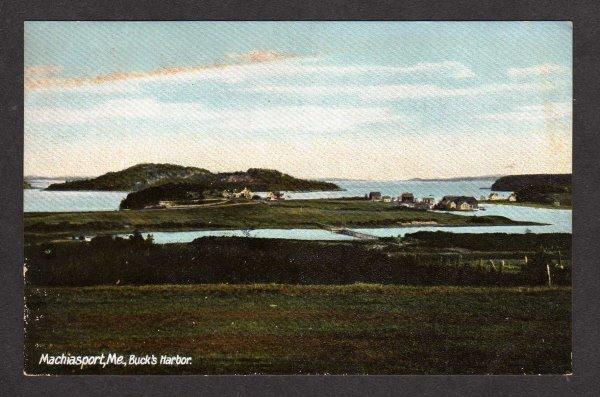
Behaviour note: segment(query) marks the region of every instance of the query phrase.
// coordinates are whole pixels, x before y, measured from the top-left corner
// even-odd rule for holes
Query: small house
[[[511,202],[516,202],[517,200],[516,194],[514,192],[509,195],[507,200]]]
[[[429,196],[430,197],[423,197],[421,201],[415,204],[416,209],[423,209],[427,210],[433,208],[435,204],[435,200],[433,197]]]
[[[435,198],[431,196],[427,196],[429,197],[423,197],[422,202],[429,205],[433,206],[435,203]]]
[[[414,203],[415,201],[414,196],[412,193],[408,192],[403,192],[400,197],[400,201],[404,203]]]
[[[270,191],[272,192],[268,192],[267,199],[270,201],[276,201],[283,200],[284,193],[277,191]]]
[[[463,196],[444,196],[440,202],[436,206],[437,209],[449,210],[453,210],[470,211],[478,209],[478,204],[477,200],[473,197]]]
[[[382,199],[382,197],[381,192],[375,191],[369,193],[369,200],[374,201],[381,201]]]
[[[473,209],[471,205],[467,202],[466,201],[462,201],[457,205],[457,209],[459,210],[466,211],[471,210]]]
[[[501,199],[498,193],[494,192],[491,192],[488,198],[489,201],[496,201]]]
[[[382,201],[388,203],[392,202],[392,197],[388,196],[383,196]]]
[[[235,197],[238,198],[242,198],[251,199],[253,195],[252,191],[246,187],[240,192],[236,193],[235,192]]]

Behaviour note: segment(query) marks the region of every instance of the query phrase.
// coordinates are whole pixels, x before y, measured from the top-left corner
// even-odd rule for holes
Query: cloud
[[[198,104],[192,103],[167,103],[159,102],[152,98],[142,98],[140,99],[118,99],[108,100],[92,106],[82,108],[62,107],[35,107],[25,108],[25,119],[26,123],[60,124],[64,125],[81,124],[99,121],[113,121],[117,119],[139,119],[154,120],[179,119],[184,118],[188,120],[202,120],[210,117],[210,113]]]
[[[88,77],[67,78],[58,76],[59,68],[54,66],[33,66],[25,69],[24,79],[25,91],[48,90],[67,90],[84,89],[106,84],[117,90],[124,87],[113,86],[115,83],[134,82],[174,78],[187,78],[205,74],[210,78],[212,72],[230,68],[234,71],[245,65],[250,65],[289,59],[296,56],[266,51],[253,51],[243,54],[230,54],[228,58],[234,61],[234,64],[221,63],[190,67],[175,67],[163,68],[150,71],[140,71],[118,72]],[[53,73],[40,73],[40,71],[53,71]]]
[[[457,79],[461,79],[474,77],[475,73],[467,66],[459,62],[453,61],[444,61],[440,62],[423,62],[412,65],[402,66],[376,65],[350,65],[346,66],[326,65],[300,65],[299,67],[290,69],[287,74],[325,74],[341,75],[364,74],[414,75],[440,75]]]
[[[134,71],[128,72],[117,72],[97,76],[74,78],[65,78],[58,75],[60,69],[49,66],[45,67],[34,67],[25,71],[25,91],[35,91],[46,90],[98,92],[124,92],[132,89],[139,83],[153,81],[173,82],[214,80],[230,83],[236,83],[256,78],[279,76],[296,76],[322,74],[338,76],[367,74],[400,75],[433,75],[456,79],[470,78],[475,75],[471,69],[462,63],[453,61],[433,62],[424,62],[406,66],[354,65],[343,66],[314,64],[315,58],[303,58],[290,54],[283,54],[271,51],[251,51],[247,53],[227,55],[228,63],[217,63],[203,66],[163,68],[145,72]],[[54,73],[35,73],[35,68],[46,68]]]
[[[290,132],[331,132],[347,130],[360,125],[383,123],[395,123],[407,121],[407,117],[398,114],[386,107],[297,106],[278,106],[254,109],[209,109],[198,103],[183,103],[161,102],[151,98],[119,99],[109,100],[96,105],[76,109],[69,107],[37,107],[25,109],[25,121],[27,126],[52,124],[65,126],[99,122],[115,124],[135,120],[148,120],[160,122],[173,122],[184,126],[188,130],[196,128],[203,131],[221,131],[242,132],[257,131]]]
[[[548,102],[548,103],[524,106],[515,111],[509,112],[504,112],[482,115],[477,118],[490,121],[530,122],[549,122],[556,121],[570,124],[572,119],[572,106],[570,102]]]
[[[451,77],[459,79],[470,78],[474,77],[475,73],[467,66],[459,62],[453,61],[445,61],[441,62],[424,62],[409,66],[396,68],[395,73],[414,74],[418,74],[439,73],[443,74],[447,73]]]
[[[377,100],[414,99],[448,97],[475,97],[484,95],[511,92],[525,92],[548,91],[555,88],[554,84],[546,83],[542,84],[536,83],[499,83],[459,88],[450,88],[429,84],[377,85],[364,85],[314,86],[274,85],[257,86],[247,89],[247,91],[274,94],[324,95],[322,96],[345,94],[357,96],[364,99]]]
[[[223,116],[219,121],[219,126],[225,130],[244,131],[268,131],[289,132],[293,131],[302,132],[310,132],[317,131],[328,132],[343,131],[362,125],[385,123],[395,123],[408,121],[407,117],[399,115],[388,108],[380,107],[295,106],[281,107],[262,108],[253,110],[235,111],[224,112]]]
[[[559,75],[566,74],[569,70],[565,67],[557,64],[551,63],[546,63],[539,65],[530,67],[518,68],[511,68],[507,69],[507,75],[512,78],[525,78],[533,76],[540,76]]]
[[[56,78],[62,69],[60,67],[53,65],[40,65],[38,66],[24,67],[24,72],[25,78],[34,79],[41,79]]]
[[[236,53],[228,54],[227,57],[232,60],[239,63],[247,64],[265,62],[291,58],[291,55],[286,55],[272,51],[260,50],[255,50],[245,53]]]

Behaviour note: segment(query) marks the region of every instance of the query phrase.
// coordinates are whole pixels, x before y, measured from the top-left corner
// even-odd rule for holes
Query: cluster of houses
[[[498,193],[494,192],[491,192],[487,199],[489,201],[505,201],[516,202],[517,200],[516,194],[514,192],[509,195],[507,199],[502,198]]]
[[[448,210],[473,211],[478,209],[478,201],[474,197],[462,196],[444,196],[437,204],[433,196],[424,197],[420,200],[416,200],[413,194],[409,192],[406,192],[397,197],[386,196],[382,196],[380,192],[369,192],[368,199],[372,201],[378,201],[396,203],[398,206],[423,210],[429,210],[433,209]]]
[[[416,199],[413,193],[405,192],[397,197],[383,195],[378,191],[373,191],[364,197],[372,201],[394,203],[398,206],[422,210],[429,210],[434,209],[443,210],[474,211],[479,209],[477,198],[466,196],[444,196],[438,203],[433,196],[422,197],[420,201]],[[263,199],[246,187],[242,191],[232,190],[223,190],[222,197],[229,199],[239,198],[246,199]],[[482,196],[480,201],[516,201],[516,195],[513,193],[506,198],[501,198],[498,193],[492,192],[488,197]],[[270,191],[263,200],[270,201],[279,201],[284,199],[284,193],[277,191]]]
[[[231,191],[229,190],[225,190],[221,193],[223,197],[229,199],[237,198],[248,199],[260,199],[262,198],[251,191],[251,190],[246,187],[239,192],[235,190]],[[269,191],[266,197],[266,201],[279,201],[284,199],[284,193],[277,191]]]

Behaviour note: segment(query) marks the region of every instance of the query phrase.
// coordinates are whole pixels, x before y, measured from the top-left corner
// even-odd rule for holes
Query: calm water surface
[[[154,238],[154,242],[159,244],[191,242],[197,238],[210,236],[223,237],[238,237],[291,239],[298,240],[356,240],[352,237],[333,233],[326,230],[316,229],[256,229],[252,230],[208,230],[192,231],[170,232],[150,232]],[[127,234],[122,234],[121,237],[127,237]]]

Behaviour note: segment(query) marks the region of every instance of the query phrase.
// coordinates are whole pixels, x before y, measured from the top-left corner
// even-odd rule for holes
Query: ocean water
[[[95,211],[114,211],[118,210],[121,200],[125,198],[128,192],[109,192],[87,191],[50,191],[39,189],[24,189],[24,212],[72,212]]]
[[[343,180],[331,181],[345,190],[341,191],[317,192],[284,192],[286,199],[300,199],[333,198],[363,196],[372,191],[378,191],[385,195],[396,197],[400,196],[404,192],[412,192],[417,199],[429,196],[433,196],[436,200],[440,200],[444,195],[459,195],[472,196],[480,200],[482,195],[487,197],[490,193],[490,188],[496,179],[478,179],[469,181],[377,181]],[[502,197],[507,197],[511,192],[497,192]]]

